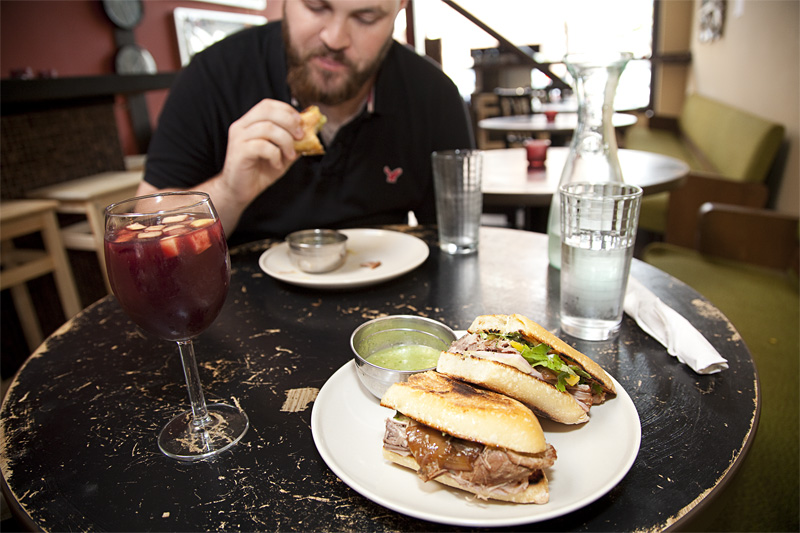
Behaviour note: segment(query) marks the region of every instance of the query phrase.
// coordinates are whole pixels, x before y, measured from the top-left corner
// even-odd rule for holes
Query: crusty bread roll
[[[322,127],[327,122],[327,118],[322,114],[317,106],[309,106],[301,112],[301,122],[304,133],[304,137],[300,140],[294,142],[294,148],[297,153],[301,155],[323,155],[325,151],[318,137],[318,134]]]
[[[550,467],[556,459],[555,449],[546,443],[540,424],[533,413],[521,403],[509,397],[472,386],[434,371],[412,375],[407,382],[393,384],[381,399],[381,406],[392,408],[405,416],[388,420],[382,456],[387,460],[417,472],[423,480],[434,480],[445,485],[469,492],[482,499],[491,499],[517,503],[547,503],[549,499],[548,481],[544,469]],[[461,461],[459,468],[450,469],[446,460],[436,454],[442,454],[446,457],[472,457],[467,468]],[[452,436],[461,440],[459,446],[450,444]],[[445,433],[438,442],[438,432]],[[420,439],[420,426],[424,427]],[[406,431],[416,431],[413,436]],[[464,452],[467,447],[473,451]]]
[[[433,371],[411,375],[407,382],[393,384],[381,398],[381,406],[392,408],[407,416],[452,436],[491,446],[504,448],[523,453],[538,453],[544,451],[547,446],[540,424],[530,409],[518,401],[501,394],[476,388]]]
[[[606,372],[595,362],[587,356],[575,349],[543,327],[524,316],[517,314],[513,315],[485,315],[477,317],[468,329],[470,333],[482,331],[506,334],[518,332],[525,337],[548,345],[567,358],[579,364],[584,370],[601,383],[608,393],[616,394],[613,382]]]
[[[538,482],[529,484],[525,490],[514,494],[507,494],[500,492],[493,492],[490,498],[514,503],[528,503],[541,504],[548,503],[549,499],[549,487],[547,477],[543,475]],[[403,456],[385,449],[383,449],[383,457],[387,460],[399,465],[415,471],[419,470],[419,466],[416,461],[412,456]],[[434,480],[444,485],[474,493],[475,492],[459,483],[449,474],[445,473],[434,478]]]
[[[576,424],[589,422],[589,415],[569,394],[561,392],[551,385],[522,372],[515,368],[495,361],[473,357],[469,355],[441,352],[436,371],[509,396],[522,402],[541,415],[561,423]]]
[[[522,402],[537,413],[560,423],[577,424],[588,422],[590,418],[587,410],[568,392],[561,392],[553,385],[502,362],[461,353],[441,352],[436,371],[511,397]],[[538,324],[523,316],[516,315],[486,315],[477,317],[468,330],[469,334],[483,332],[504,335],[518,333],[534,344],[543,343],[554,349],[566,364],[575,364],[581,367],[609,394],[616,394],[614,384],[609,375],[591,359],[573,348]]]

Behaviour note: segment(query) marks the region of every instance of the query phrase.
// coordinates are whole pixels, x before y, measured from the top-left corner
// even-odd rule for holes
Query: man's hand
[[[293,145],[294,141],[302,138],[304,134],[301,125],[300,113],[291,106],[281,101],[265,99],[257,104],[230,126],[226,158],[222,172],[203,183],[191,188],[209,194],[223,224],[226,234],[230,235],[234,230],[245,208],[262,192],[281,178],[298,157]],[[156,193],[159,189],[142,180],[137,195]]]
[[[300,115],[295,109],[286,103],[275,100],[265,99],[257,104],[230,126],[225,164],[219,178],[219,186],[225,188],[232,199],[241,204],[247,205],[258,195],[281,178],[298,157],[293,146],[294,141],[303,138]]]

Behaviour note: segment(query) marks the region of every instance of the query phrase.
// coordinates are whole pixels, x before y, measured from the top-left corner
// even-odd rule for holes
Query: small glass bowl
[[[311,229],[294,232],[287,236],[286,240],[289,247],[289,255],[292,262],[295,266],[304,272],[311,273],[324,273],[338,269],[345,263],[347,246],[346,246],[347,236],[340,232],[328,229]]]
[[[375,397],[380,398],[393,383],[406,381],[411,375],[433,369],[437,366],[414,370],[396,370],[376,365],[366,359],[381,350],[401,346],[427,346],[442,351],[446,350],[456,338],[456,334],[446,325],[431,319],[409,315],[396,315],[378,318],[368,321],[356,328],[351,336],[351,345],[358,376],[361,382]]]

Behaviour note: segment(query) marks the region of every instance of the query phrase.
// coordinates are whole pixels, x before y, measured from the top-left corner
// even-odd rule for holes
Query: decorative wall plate
[[[106,14],[113,23],[120,28],[130,30],[137,26],[140,22],[143,16],[143,5],[141,0],[103,0],[103,7]]]
[[[117,73],[122,75],[145,74],[155,74],[158,70],[154,59],[151,53],[145,49],[135,45],[125,45],[120,48],[115,58],[115,69]]]

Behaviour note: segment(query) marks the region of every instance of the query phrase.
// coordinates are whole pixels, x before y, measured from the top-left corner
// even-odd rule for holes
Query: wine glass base
[[[243,411],[235,407],[225,404],[212,404],[207,406],[209,420],[204,424],[195,424],[191,410],[185,411],[171,420],[162,430],[158,438],[158,445],[162,452],[169,457],[184,461],[194,461],[204,459],[223,452],[241,440],[249,426],[249,419]]]

